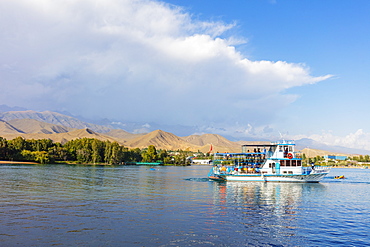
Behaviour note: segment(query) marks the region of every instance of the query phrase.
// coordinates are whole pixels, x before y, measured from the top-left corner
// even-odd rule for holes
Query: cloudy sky
[[[147,0],[70,0],[62,1],[40,0],[1,0],[0,5],[0,104],[23,107],[35,110],[67,111],[72,114],[94,119],[104,118],[120,121],[190,126],[198,133],[216,133],[242,139],[263,137],[273,139],[281,134],[286,138],[298,138],[307,137],[329,144],[370,149],[370,117],[368,113],[370,106],[369,94],[370,50],[369,34],[370,26],[370,1],[364,0],[323,1],[267,0],[216,0],[212,1],[182,0],[153,1]]]

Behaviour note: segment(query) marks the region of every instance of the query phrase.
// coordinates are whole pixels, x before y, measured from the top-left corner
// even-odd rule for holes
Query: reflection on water
[[[210,167],[199,166],[185,167],[161,167],[151,171],[149,167],[59,166],[0,166],[0,246],[48,246],[52,245],[91,246],[333,246],[365,246],[370,244],[368,239],[369,223],[365,215],[369,215],[369,176],[356,170],[337,171],[349,178],[339,182],[326,177],[321,184],[308,184],[237,182],[224,183],[210,182],[205,177]]]
[[[214,203],[218,208],[217,213],[232,218],[239,232],[243,232],[245,236],[245,243],[253,245],[257,244],[293,246],[298,243],[305,246],[305,236],[299,232],[302,227],[299,214],[302,209],[302,198],[305,194],[309,194],[314,190],[325,190],[325,186],[320,184],[303,184],[281,183],[238,182],[229,182],[227,183],[213,183],[214,194]],[[215,222],[216,225],[221,222]]]

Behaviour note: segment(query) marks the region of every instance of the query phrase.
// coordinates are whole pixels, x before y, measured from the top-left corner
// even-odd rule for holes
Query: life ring
[[[288,153],[287,157],[290,159],[294,158],[293,157],[292,153]]]

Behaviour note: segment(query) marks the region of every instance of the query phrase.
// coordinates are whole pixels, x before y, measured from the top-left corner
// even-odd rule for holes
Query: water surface
[[[0,246],[49,246],[53,245],[66,246],[369,246],[370,184],[370,170],[360,169],[335,169],[319,184],[265,183],[261,182],[234,182],[222,183],[207,181],[208,166],[174,167],[160,167],[152,170],[148,167],[121,166],[117,167],[96,166],[42,165],[1,165],[0,170]],[[345,175],[348,179],[340,180],[333,179],[337,175]]]

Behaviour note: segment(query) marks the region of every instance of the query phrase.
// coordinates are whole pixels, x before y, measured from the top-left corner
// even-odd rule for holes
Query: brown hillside
[[[240,146],[243,145],[267,145],[272,143],[269,141],[237,141],[236,143],[240,145]]]
[[[227,139],[219,135],[215,134],[205,134],[201,135],[191,135],[186,137],[182,137],[182,139],[188,142],[198,146],[202,146],[201,152],[202,151],[208,152],[209,150],[211,143],[213,147],[213,151],[226,152],[226,151],[233,152],[240,152],[241,150],[241,145],[237,143],[230,141]],[[203,149],[207,149],[208,146],[208,151]]]
[[[105,141],[107,140],[112,142],[116,141],[122,145],[124,144],[124,141],[116,140],[114,138],[97,133],[89,129],[79,129],[77,130],[76,130],[64,133],[57,133],[49,134],[39,133],[27,134],[23,133],[13,134],[4,134],[0,135],[2,136],[9,140],[13,139],[19,136],[20,136],[26,139],[49,139],[53,141],[54,142],[58,142],[63,144],[68,141],[75,139],[88,138],[93,138]]]
[[[313,149],[309,148],[303,148],[305,149],[301,150],[301,153],[303,153],[307,156],[305,157],[312,157],[328,155],[346,156],[350,156],[349,154],[337,153],[329,151]]]
[[[123,130],[119,129],[112,129],[112,130],[106,133],[104,133],[105,135],[118,139],[126,140],[130,140],[136,138],[140,136],[142,136],[145,134],[133,134]]]
[[[7,122],[2,120],[0,120],[0,133],[3,134],[22,134],[23,132],[23,131],[18,129]]]
[[[122,141],[118,141],[115,139],[111,137],[95,132],[87,128],[83,129],[80,129],[73,131],[65,133],[53,134],[51,135],[55,136],[53,140],[55,140],[58,142],[62,142],[62,140],[66,140],[69,141],[74,139],[87,138],[94,138],[103,141],[109,141],[113,142],[116,141],[121,144],[125,143]]]
[[[154,145],[157,149],[176,150],[178,149],[185,150],[197,151],[200,147],[187,142],[186,142],[179,137],[171,133],[162,131],[163,130],[157,130],[147,134],[128,141],[125,145],[126,145],[133,148],[133,147],[144,148],[148,147],[150,145]]]
[[[229,152],[234,153],[241,152],[241,147],[240,145],[234,146],[236,147],[228,146],[223,146],[213,145],[212,143],[212,149],[211,153],[222,153]],[[200,151],[204,153],[206,153],[210,151],[211,144],[207,144],[198,149]]]
[[[75,130],[75,129],[58,125],[48,123],[39,121],[32,119],[12,119],[14,120],[10,120],[7,122],[16,128],[23,131],[24,133],[28,133],[28,134],[32,133],[37,134],[35,133],[42,134],[64,133],[71,131]]]
[[[46,111],[42,112],[38,112],[30,110],[25,111],[12,111],[0,113],[0,119],[5,121],[9,121],[15,119],[32,119],[44,122],[63,126],[71,128],[79,129],[88,128],[101,133],[107,132],[111,129],[104,126],[83,122],[76,118],[61,114],[56,112]]]

